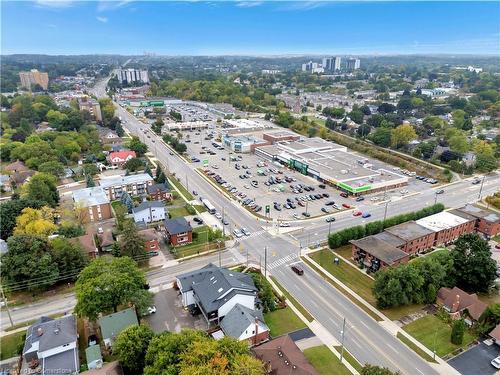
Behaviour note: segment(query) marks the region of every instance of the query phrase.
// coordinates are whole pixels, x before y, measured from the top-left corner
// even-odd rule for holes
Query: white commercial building
[[[148,83],[149,81],[148,71],[146,70],[130,69],[121,69],[120,71],[119,69],[117,74],[118,78],[122,83],[125,82],[127,83],[138,82]]]

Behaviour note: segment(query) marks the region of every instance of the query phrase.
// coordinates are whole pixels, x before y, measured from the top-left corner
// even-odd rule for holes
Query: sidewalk
[[[404,336],[426,353],[432,357],[433,357],[433,352],[405,331],[377,309],[366,301],[350,288],[335,277],[311,258],[307,255],[313,250],[308,250],[304,257],[316,267],[323,272],[326,276],[346,290],[353,297],[375,314],[382,319],[378,323],[392,335],[396,337],[398,333]],[[457,375],[461,374],[457,371],[441,358],[436,356],[437,363],[427,362],[431,365],[436,368],[436,370],[442,374],[453,375]]]

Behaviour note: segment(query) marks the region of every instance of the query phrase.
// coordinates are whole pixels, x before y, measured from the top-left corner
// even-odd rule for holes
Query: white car
[[[245,190],[246,189],[250,189],[250,187],[248,185],[244,185]]]
[[[278,225],[281,227],[290,227],[290,223],[286,222],[282,222]]]
[[[244,235],[249,236],[251,233],[248,231],[249,230],[243,227],[242,229],[241,227],[241,231]]]
[[[401,190],[400,193],[402,195],[408,194],[408,190],[404,189],[405,190]]]
[[[157,306],[153,305],[149,307],[148,306],[147,311],[148,315],[155,313],[156,313],[156,307]]]
[[[222,219],[222,215],[219,213],[215,213],[215,217],[220,220]]]
[[[377,197],[373,197],[369,199],[372,201],[378,201],[379,198]]]
[[[495,358],[491,361],[491,365],[498,369],[500,369],[500,356],[499,356]]]
[[[295,212],[292,216],[294,217],[292,218],[299,219],[300,219],[300,216],[296,213]]]
[[[243,235],[243,234],[240,230],[236,229],[235,230],[234,228],[233,233],[237,238],[241,238]]]

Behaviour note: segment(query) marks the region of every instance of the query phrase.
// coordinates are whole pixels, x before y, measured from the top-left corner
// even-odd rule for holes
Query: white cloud
[[[236,4],[236,6],[244,8],[254,7],[259,6],[263,4],[263,1],[237,1]]]
[[[97,16],[96,18],[99,22],[106,23],[108,22],[108,18],[107,17]]]
[[[299,10],[310,10],[325,6],[336,2],[334,1],[292,1],[294,2],[286,3],[288,4],[280,9],[283,10],[292,11]]]
[[[73,0],[35,0],[35,5],[39,7],[60,8],[66,8],[72,6],[74,2]]]
[[[98,12],[109,11],[117,9],[127,5],[133,1],[131,0],[119,0],[111,1],[105,0],[100,0],[97,6],[97,10]]]

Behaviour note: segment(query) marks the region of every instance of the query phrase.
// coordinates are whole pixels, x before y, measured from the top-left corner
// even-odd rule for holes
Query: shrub
[[[454,322],[452,327],[451,336],[451,342],[456,345],[460,345],[463,343],[463,339],[465,330],[465,323],[463,319],[459,319]]]

